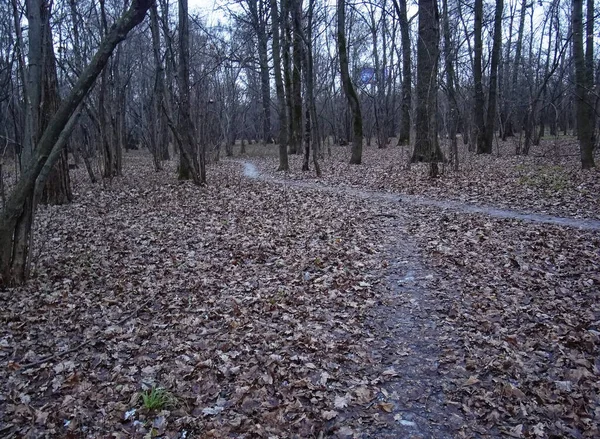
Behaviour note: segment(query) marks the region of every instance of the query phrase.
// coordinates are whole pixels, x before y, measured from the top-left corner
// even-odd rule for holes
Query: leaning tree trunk
[[[436,163],[444,160],[439,144],[437,130],[437,98],[438,86],[437,79],[439,48],[439,16],[436,0],[419,0],[419,8],[418,12],[419,22],[417,54],[417,85],[416,132],[415,145],[411,162],[425,162],[430,163],[430,176],[435,178],[438,174],[438,167]]]
[[[349,73],[346,35],[345,34],[345,0],[338,0],[337,5],[337,10],[338,14],[337,21],[338,47],[340,63],[341,77],[344,91],[352,112],[353,120],[353,135],[352,150],[350,164],[360,164],[362,160],[363,126],[361,111],[358,97],[353,87]]]
[[[30,232],[33,209],[29,208],[28,201],[32,198],[38,177],[45,165],[52,166],[59,158],[60,154],[55,153],[54,148],[60,151],[59,146],[64,148],[65,142],[58,142],[61,133],[91,88],[102,71],[116,46],[125,39],[130,30],[140,23],[144,18],[153,1],[149,0],[133,0],[131,6],[103,39],[97,52],[87,67],[81,74],[72,90],[53,116],[39,141],[33,154],[30,166],[23,172],[12,192],[0,217],[0,286],[8,286],[23,283],[26,277],[26,264],[19,263],[24,259],[28,261],[30,251],[28,234],[24,235],[22,231],[28,227]]]

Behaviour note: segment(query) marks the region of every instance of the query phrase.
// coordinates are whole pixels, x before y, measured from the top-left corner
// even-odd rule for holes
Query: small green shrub
[[[147,390],[141,394],[142,403],[144,408],[148,410],[155,411],[172,406],[174,403],[174,398],[171,393],[162,388],[157,387],[153,387],[152,389]]]
[[[554,191],[559,192],[565,190],[571,185],[568,177],[565,173],[563,168],[559,166],[548,166],[521,176],[518,180],[519,184],[546,191]]]

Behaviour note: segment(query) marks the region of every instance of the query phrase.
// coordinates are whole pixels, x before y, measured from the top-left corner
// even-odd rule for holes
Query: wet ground
[[[397,194],[379,191],[364,190],[351,187],[328,186],[313,182],[279,179],[261,175],[254,164],[247,162],[243,162],[244,170],[244,175],[250,178],[258,178],[265,181],[297,187],[323,190],[332,193],[339,193],[377,200],[393,202],[401,202],[407,204],[436,207],[441,209],[461,212],[469,214],[481,214],[497,218],[515,219],[525,221],[558,225],[589,230],[600,230],[600,220],[561,217],[543,214],[522,212],[508,209],[501,209],[489,206],[476,205],[452,200],[438,200],[412,195]]]
[[[381,214],[370,219],[380,223],[389,239],[386,244],[386,268],[379,275],[383,281],[379,284],[380,300],[366,320],[365,330],[372,334],[372,357],[385,378],[380,385],[381,390],[368,411],[357,410],[344,414],[361,425],[360,432],[351,436],[337,435],[341,437],[353,437],[387,439],[412,438],[424,438],[438,439],[453,438],[464,423],[459,410],[447,404],[442,387],[444,371],[440,369],[440,337],[447,337],[440,326],[441,317],[436,316],[440,306],[427,284],[436,275],[423,264],[416,245],[404,229],[409,211],[398,204],[397,196],[350,189],[328,187],[312,183],[292,182],[263,178],[274,183],[320,190],[371,199],[378,203]],[[251,178],[262,178],[255,166],[246,162],[244,166],[244,176]]]
[[[456,407],[447,404],[443,387],[445,372],[439,362],[441,339],[447,337],[438,313],[439,307],[433,292],[426,284],[437,275],[423,264],[415,244],[403,229],[402,213],[399,219],[383,219],[390,239],[387,245],[389,264],[385,273],[381,302],[370,317],[369,324],[374,332],[382,335],[373,342],[374,355],[379,356],[384,368],[395,370],[398,374],[383,385],[381,398],[393,403],[390,413],[384,413],[382,417],[385,422],[367,432],[363,437],[388,439],[405,438],[439,439],[456,437],[456,433],[464,426],[464,421]]]
[[[388,268],[382,274],[380,301],[366,321],[365,330],[373,334],[372,355],[383,369],[392,371],[389,378],[381,384],[377,403],[386,410],[379,410],[375,416],[358,412],[347,414],[357,420],[366,419],[358,435],[339,437],[385,438],[431,438],[476,437],[463,435],[469,429],[459,407],[448,402],[443,391],[453,372],[440,365],[441,347],[452,345],[452,329],[444,325],[444,319],[439,315],[441,304],[428,284],[437,274],[428,268],[420,256],[419,250],[405,229],[411,206],[430,206],[449,211],[576,228],[584,230],[600,230],[599,220],[560,217],[470,204],[448,200],[437,200],[416,196],[366,190],[349,187],[329,186],[309,181],[295,181],[261,175],[253,164],[244,161],[244,176],[296,188],[304,188],[368,199],[378,204],[381,214],[369,219],[380,222],[390,240],[386,243]],[[485,431],[485,437],[497,437],[499,432]]]

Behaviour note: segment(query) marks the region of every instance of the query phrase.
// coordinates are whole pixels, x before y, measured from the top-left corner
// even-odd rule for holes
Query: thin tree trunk
[[[473,139],[476,143],[476,152],[481,153],[485,152],[485,115],[484,111],[485,99],[483,88],[482,55],[483,51],[482,37],[483,19],[483,0],[475,0],[474,13],[474,63],[473,67],[474,89],[474,103],[473,112],[474,128]]]
[[[522,0],[520,14],[519,24],[515,54],[513,65],[512,77],[510,85],[510,101],[512,106],[509,111],[507,124],[510,126],[511,133],[514,129],[514,121],[517,110],[521,106],[522,100],[520,93],[518,79],[519,81],[519,72],[521,61],[522,48],[526,10],[528,7],[527,0]],[[521,154],[522,152],[520,142],[518,142],[516,153]]]
[[[448,9],[448,0],[443,0],[444,32],[444,56],[446,73],[447,93],[449,105],[448,126],[448,133],[450,141],[450,149],[452,158],[453,170],[459,171],[459,162],[457,138],[458,114],[458,106],[456,98],[454,64],[454,48],[451,39],[450,27]]]
[[[393,0],[398,17],[400,28],[402,51],[402,83],[401,92],[402,96],[400,114],[400,129],[398,137],[398,145],[410,143],[411,118],[410,114],[411,108],[411,82],[412,78],[411,61],[411,50],[409,26],[407,15],[407,4],[406,0]]]

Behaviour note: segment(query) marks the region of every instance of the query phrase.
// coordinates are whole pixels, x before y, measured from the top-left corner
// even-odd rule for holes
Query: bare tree
[[[26,280],[30,249],[30,239],[33,210],[27,208],[28,200],[32,199],[37,179],[45,166],[52,166],[60,158],[61,148],[56,148],[57,145],[64,147],[64,143],[57,143],[62,131],[74,114],[107,63],[116,46],[125,39],[130,30],[141,22],[153,2],[150,0],[133,0],[130,7],[102,40],[101,45],[90,63],[80,76],[76,84],[50,120],[33,153],[29,166],[23,173],[8,199],[0,218],[0,286],[19,284]]]
[[[400,129],[398,139],[398,144],[410,144],[411,117],[410,115],[411,107],[412,73],[411,60],[410,28],[407,15],[407,7],[406,0],[393,0],[400,24],[400,28],[402,52],[402,77],[400,121]]]
[[[446,86],[449,109],[448,122],[448,133],[450,144],[451,158],[454,170],[458,171],[459,167],[459,163],[457,137],[458,119],[459,113],[455,85],[456,79],[455,77],[454,62],[455,55],[454,50],[454,45],[451,38],[449,13],[448,10],[448,0],[443,0],[444,36],[444,61],[446,73]]]
[[[352,152],[350,162],[352,164],[360,164],[362,160],[363,126],[361,111],[359,101],[350,78],[346,36],[345,29],[345,0],[337,0],[337,11],[338,15],[337,20],[338,50],[342,82],[345,94],[352,112],[353,120],[353,131]]]
[[[437,0],[419,0],[418,16],[419,20],[419,33],[417,51],[417,85],[416,132],[415,145],[411,162],[425,162],[430,163],[430,177],[437,177],[439,171],[437,163],[444,160],[439,144],[437,129],[437,99],[438,87],[437,78],[439,51],[439,16],[437,4]]]
[[[595,111],[592,103],[593,65],[593,21],[594,15],[593,8],[594,4],[593,0],[587,0],[586,50],[584,54],[583,38],[584,34],[583,23],[583,0],[573,0],[572,7],[573,51],[575,66],[577,117],[577,129],[579,138],[582,168],[587,169],[595,167],[593,154],[594,140]]]
[[[497,0],[496,4],[494,24],[494,32],[490,66],[488,103],[486,116],[487,116],[485,127],[484,143],[479,153],[491,154],[495,129],[497,98],[498,76],[498,68],[500,57],[502,39],[501,41],[502,17],[504,6],[503,0]]]
[[[195,138],[195,130],[194,123],[191,117],[190,98],[189,69],[189,28],[188,5],[187,0],[179,0],[179,68],[178,72],[179,94],[179,124],[178,128],[174,133],[180,148],[179,179],[185,180],[190,179],[196,184],[206,184],[206,177],[204,167],[204,156],[198,161],[198,155],[197,144]]]

